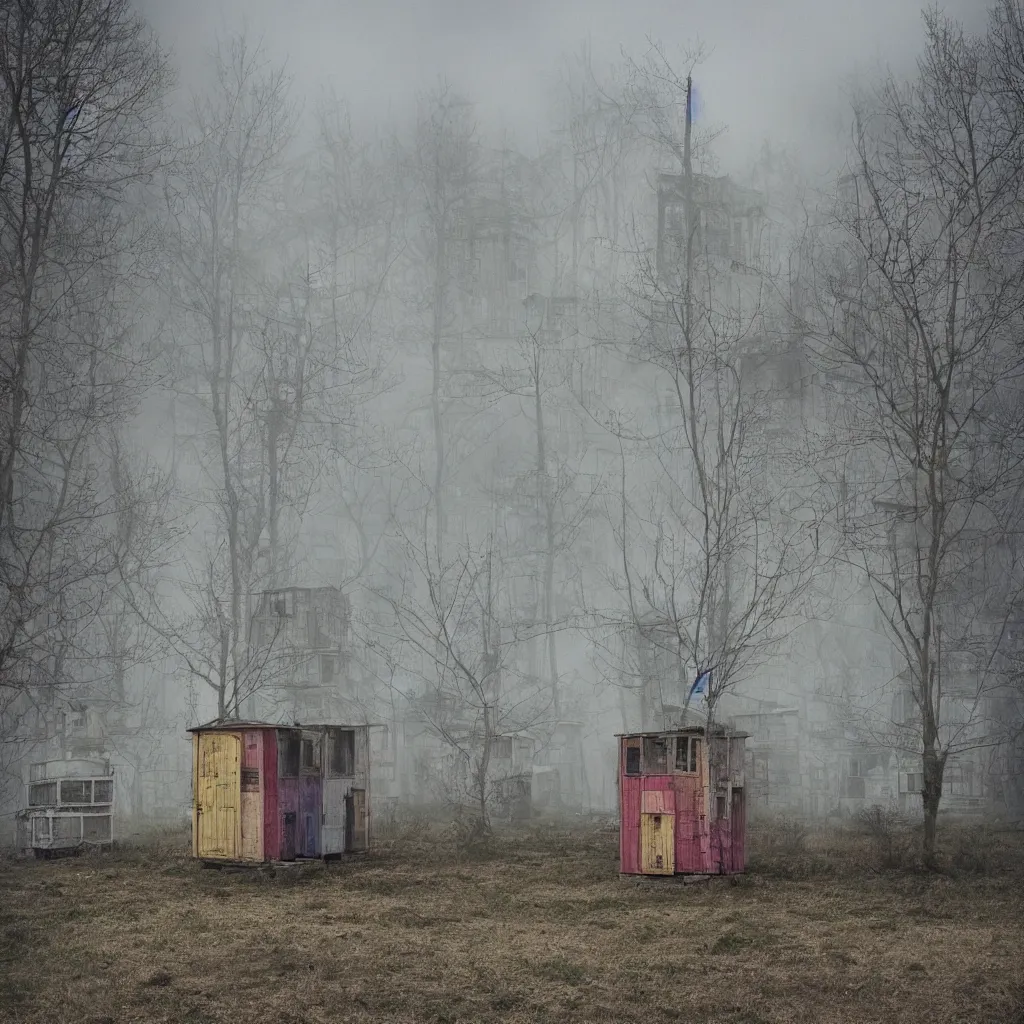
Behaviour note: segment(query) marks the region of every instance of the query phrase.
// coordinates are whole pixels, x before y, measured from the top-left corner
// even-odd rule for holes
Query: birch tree
[[[214,691],[218,717],[239,714],[242,703],[266,682],[268,651],[251,660],[248,650],[248,599],[255,591],[282,581],[288,552],[280,532],[284,506],[302,501],[304,409],[314,373],[310,320],[313,291],[307,260],[290,252],[282,240],[286,159],[295,117],[284,70],[270,66],[261,50],[240,36],[219,49],[213,58],[214,83],[209,93],[195,96],[180,169],[167,187],[168,220],[174,263],[170,296],[181,330],[182,367],[194,395],[185,407],[190,410],[198,506],[209,517],[202,525],[199,565],[192,564],[185,587],[192,609],[183,622],[163,621],[191,672]]]

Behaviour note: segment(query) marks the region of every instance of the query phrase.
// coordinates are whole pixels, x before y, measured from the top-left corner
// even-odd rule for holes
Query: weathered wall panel
[[[744,789],[734,789],[732,795],[731,819],[732,823],[732,871],[737,872],[745,871],[746,802]]]
[[[299,815],[299,778],[278,779],[278,818],[281,835],[279,858],[283,860],[293,860],[299,853],[298,845],[299,839],[298,819]]]
[[[297,851],[299,856],[312,858],[320,856],[320,828],[323,811],[322,788],[322,781],[318,773],[317,775],[302,775],[299,784],[299,847]]]
[[[254,861],[264,860],[263,807],[262,734],[261,730],[247,730],[243,733],[242,744],[241,792],[241,842],[240,855],[243,860]]]
[[[344,852],[346,847],[345,826],[345,815],[346,801],[352,787],[352,778],[325,778],[323,784],[323,824],[321,832],[321,846],[323,855],[327,856]]]
[[[262,729],[263,810],[264,857],[269,860],[281,860],[281,817],[279,805],[278,762],[278,753],[275,731]]]

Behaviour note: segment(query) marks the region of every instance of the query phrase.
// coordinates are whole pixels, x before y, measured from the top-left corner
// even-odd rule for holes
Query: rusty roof
[[[216,719],[209,722],[189,728],[186,732],[195,733],[210,731],[234,731],[250,729],[264,729],[285,730],[334,728],[351,729],[379,727],[381,723],[345,723],[333,722],[329,723],[265,722],[249,720],[225,719]]]
[[[705,726],[688,726],[671,729],[642,731],[613,734],[617,738],[652,737],[670,737],[682,735],[705,735]],[[748,738],[752,734],[744,732],[735,731],[722,727],[713,731],[713,735],[734,738]]]

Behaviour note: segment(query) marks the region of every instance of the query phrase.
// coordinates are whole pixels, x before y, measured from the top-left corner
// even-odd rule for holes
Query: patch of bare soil
[[[498,836],[492,848],[465,855],[438,831],[420,828],[380,845],[369,855],[334,865],[233,872],[204,869],[168,845],[87,859],[0,864],[0,1020],[30,1024],[172,1022],[176,1024],[360,1022],[747,1022],[1017,1022],[1024,990],[1024,907],[1019,836],[1002,842],[1002,856],[980,870],[934,874],[872,870],[866,852],[833,839],[800,843],[784,855],[773,841],[751,852],[752,872],[734,884],[638,883],[618,877],[615,832],[538,830]]]

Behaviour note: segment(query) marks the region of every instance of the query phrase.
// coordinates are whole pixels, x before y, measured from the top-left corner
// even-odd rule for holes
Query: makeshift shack
[[[290,861],[305,858],[325,858],[367,849],[369,842],[369,725],[286,725],[223,720],[190,729],[193,737],[193,855],[201,860],[215,862]]]
[[[27,806],[19,813],[23,832],[22,848],[39,858],[55,856],[85,848],[107,848],[113,844],[113,818],[114,778],[109,762],[77,758],[69,758],[38,763],[30,765],[27,792]]]
[[[679,874],[730,874],[743,872],[745,865],[744,734],[721,729],[711,732],[710,745],[703,726],[669,731],[619,735],[620,873],[630,874],[668,875]]]

